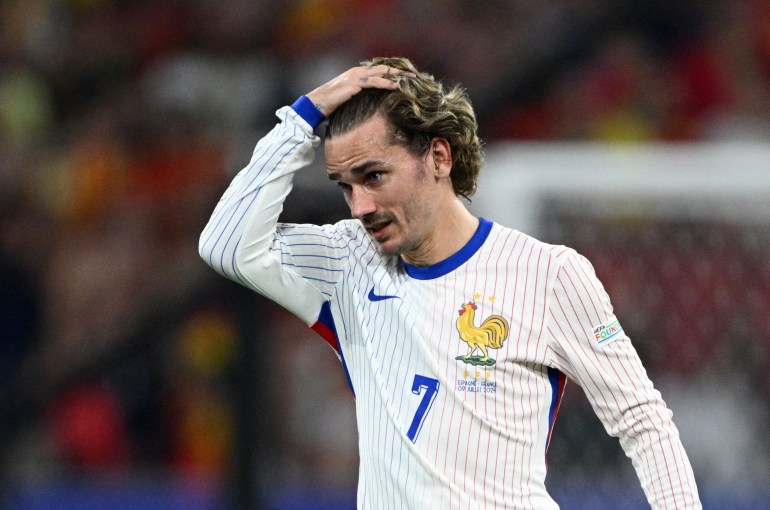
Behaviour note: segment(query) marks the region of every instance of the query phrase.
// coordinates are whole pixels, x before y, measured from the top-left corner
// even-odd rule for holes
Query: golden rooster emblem
[[[470,350],[468,354],[459,356],[455,358],[469,364],[490,366],[496,363],[494,359],[489,358],[488,348],[497,349],[501,348],[509,333],[509,323],[505,318],[499,315],[492,315],[485,319],[479,327],[474,326],[474,319],[477,305],[471,301],[463,304],[459,312],[460,317],[456,320],[456,325],[460,338],[469,345]],[[473,354],[478,350],[482,352],[483,356]]]

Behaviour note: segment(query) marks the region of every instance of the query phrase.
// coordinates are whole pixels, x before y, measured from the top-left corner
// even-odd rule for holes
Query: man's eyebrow
[[[368,169],[375,166],[383,166],[384,162],[376,160],[374,161],[367,161],[351,168],[350,172],[355,175],[360,175]],[[330,172],[327,174],[330,180],[335,181],[340,179],[339,173],[335,172]]]

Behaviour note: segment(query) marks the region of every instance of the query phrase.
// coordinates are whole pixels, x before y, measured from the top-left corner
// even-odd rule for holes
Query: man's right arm
[[[294,172],[311,164],[320,140],[313,133],[313,127],[324,118],[317,110],[314,117],[312,103],[306,98],[301,98],[293,106],[280,109],[277,114],[281,120],[257,145],[248,165],[237,174],[217,205],[199,240],[199,252],[203,260],[220,274],[280,303],[309,323],[315,320],[321,293],[316,289],[312,289],[305,279],[283,267],[281,254],[270,250],[277,236],[278,219],[285,199],[291,190]],[[293,295],[292,303],[284,302],[287,294]],[[305,296],[313,303],[305,303],[297,296]]]
[[[354,67],[302,97],[290,107],[285,107],[277,112],[281,122],[259,142],[248,165],[236,176],[216,207],[200,238],[199,252],[204,261],[221,274],[279,303],[310,324],[315,321],[320,307],[328,297],[339,274],[339,268],[327,265],[342,259],[339,252],[345,249],[337,233],[321,227],[306,226],[301,234],[282,235],[278,220],[285,198],[291,190],[294,172],[311,164],[321,139],[314,135],[315,127],[338,107],[365,88],[392,89],[398,88],[397,77],[411,74],[380,65],[369,67]],[[292,247],[286,238],[297,240],[304,236],[299,242],[303,247],[303,264],[294,263]],[[316,263],[309,268],[305,257],[315,257]]]

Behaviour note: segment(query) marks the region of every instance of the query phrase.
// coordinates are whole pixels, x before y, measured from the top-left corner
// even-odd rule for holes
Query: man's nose
[[[376,207],[374,201],[370,194],[364,188],[357,186],[353,186],[349,198],[349,205],[352,217],[356,219],[360,219],[376,211]]]

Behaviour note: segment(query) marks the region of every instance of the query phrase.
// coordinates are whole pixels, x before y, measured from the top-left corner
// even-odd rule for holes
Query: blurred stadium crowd
[[[289,314],[212,274],[197,258],[197,237],[228,180],[247,160],[254,142],[275,122],[273,111],[358,61],[376,55],[403,55],[450,83],[462,82],[475,104],[485,142],[526,141],[680,142],[736,139],[770,142],[770,3],[765,0],[625,1],[579,0],[410,1],[398,0],[249,0],[3,0],[0,4],[0,431],[0,495],[17,508],[34,508],[35,488],[46,480],[109,474],[140,478],[178,477],[197,481],[199,499],[184,508],[213,508],[254,477],[263,504],[291,508],[299,487],[324,487],[343,501],[354,493],[357,464],[352,402],[334,356]],[[659,245],[636,247],[633,232],[616,242],[620,258],[604,259],[582,224],[558,228],[569,239],[551,239],[577,247],[593,260],[618,308],[657,317],[665,300],[678,309],[659,346],[639,348],[654,379],[709,406],[732,406],[750,420],[765,423],[770,404],[770,270],[767,230],[704,232],[688,225],[662,226],[651,237],[671,234],[690,243],[656,266]],[[590,440],[600,427],[581,435],[581,424],[596,421],[585,408],[553,446],[562,473],[585,462],[608,474],[624,463],[618,447]],[[328,189],[300,188],[287,209],[287,221],[329,222],[345,216],[344,204]],[[762,441],[734,454],[753,464],[724,472],[702,463],[694,465],[729,479],[748,469],[766,480],[770,450]],[[245,451],[257,467],[234,472],[235,459]],[[654,336],[649,322],[635,316],[631,329]],[[729,412],[733,433],[742,434],[740,416]],[[739,390],[725,394],[715,380],[727,380]],[[590,444],[590,459],[573,453]]]

